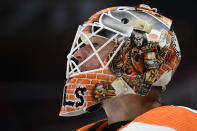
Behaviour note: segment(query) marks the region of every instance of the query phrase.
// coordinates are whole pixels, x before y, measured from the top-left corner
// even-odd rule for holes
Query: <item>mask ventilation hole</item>
[[[126,24],[130,21],[126,18],[122,18],[121,21],[121,23]]]

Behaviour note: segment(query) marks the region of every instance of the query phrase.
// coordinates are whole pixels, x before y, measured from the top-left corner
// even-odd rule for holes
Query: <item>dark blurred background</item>
[[[166,104],[180,105],[187,106],[197,110],[197,53],[196,32],[197,28],[196,8],[196,4],[191,0],[184,1],[176,0],[167,0],[163,1],[155,0],[140,0],[136,1],[126,0],[118,0],[114,1],[108,0],[58,0],[54,1],[42,0],[5,0],[0,2],[0,78],[0,131],[7,131],[72,131],[84,125],[105,117],[103,110],[98,112],[75,117],[65,118],[59,117],[58,115],[61,104],[63,86],[65,82],[66,56],[70,48],[79,24],[81,24],[88,19],[90,15],[102,9],[109,7],[123,5],[137,5],[144,2],[152,7],[157,7],[160,13],[174,20],[173,26],[179,41],[182,52],[182,60],[180,65],[172,80],[168,86],[168,90],[163,95],[163,102]]]

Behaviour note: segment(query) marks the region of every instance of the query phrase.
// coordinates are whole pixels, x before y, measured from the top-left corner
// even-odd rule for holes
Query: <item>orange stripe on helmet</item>
[[[118,7],[110,7],[112,8],[107,8],[100,11],[94,14],[88,19],[87,23],[92,23],[96,21],[97,19],[98,21],[99,16],[102,14],[112,10],[114,10]],[[87,27],[82,31],[86,32],[90,32],[91,27],[89,26]]]
[[[100,15],[109,11],[114,10],[118,7],[110,7],[112,8],[107,8],[100,11],[94,14],[89,18],[88,23],[92,23],[98,19]]]

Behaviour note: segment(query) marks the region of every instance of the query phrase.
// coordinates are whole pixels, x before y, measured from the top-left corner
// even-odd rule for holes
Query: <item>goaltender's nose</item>
[[[86,47],[82,47],[82,48],[78,50],[74,53],[74,57],[77,61],[78,59],[78,62],[80,62],[84,61],[87,57],[87,52]]]

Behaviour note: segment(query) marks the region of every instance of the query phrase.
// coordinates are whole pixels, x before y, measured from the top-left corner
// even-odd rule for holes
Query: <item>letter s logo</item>
[[[65,106],[69,106],[76,107],[76,108],[82,106],[83,106],[83,105],[85,102],[84,98],[85,92],[88,90],[84,87],[77,87],[74,93],[75,94],[70,94],[73,95],[79,100],[73,99],[72,101],[71,99],[69,100],[68,101],[66,96],[68,95],[67,92],[67,86],[65,86],[64,93],[63,105]]]

